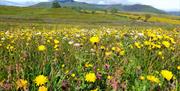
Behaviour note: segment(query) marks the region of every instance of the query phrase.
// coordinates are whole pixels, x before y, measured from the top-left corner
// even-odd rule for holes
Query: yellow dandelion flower
[[[26,89],[28,85],[28,81],[23,79],[20,79],[16,81],[17,87],[17,89],[21,88]]]
[[[160,50],[158,53],[158,56],[162,56],[162,52]]]
[[[47,48],[43,45],[39,45],[41,46],[38,46],[38,50],[41,51],[45,51],[46,49]]]
[[[113,77],[108,75],[107,78],[107,79],[111,80],[112,78]]]
[[[100,41],[99,37],[91,37],[90,40],[90,42],[94,44],[99,42]]]
[[[144,41],[145,46],[146,45],[150,45],[151,43],[148,41]]]
[[[125,51],[120,51],[120,55],[123,56],[125,55]]]
[[[65,74],[68,74],[69,72],[69,70],[67,70],[66,69]]]
[[[98,71],[100,71],[99,67],[97,70]]]
[[[58,49],[59,45],[54,45],[54,49]]]
[[[170,38],[171,43],[175,44],[176,43],[173,38]]]
[[[180,65],[176,67],[178,68],[176,69],[180,70]]]
[[[50,40],[47,40],[48,43],[50,43]]]
[[[150,75],[148,75],[147,78],[149,81],[159,83],[161,81],[159,79],[154,76]]]
[[[139,42],[135,42],[134,44],[136,47],[140,49],[141,48],[141,44]]]
[[[9,44],[10,45],[7,45],[6,49],[7,47],[7,49],[12,51],[13,50],[15,49],[14,46],[13,46]]]
[[[88,63],[85,63],[85,67],[88,68],[89,67],[93,67],[93,65]]]
[[[140,76],[139,78],[140,80],[144,80],[146,78],[144,76]]]
[[[167,48],[171,47],[170,46],[170,43],[167,41],[163,41],[162,44]]]
[[[63,64],[60,66],[63,68],[66,66]]]
[[[40,75],[36,77],[34,81],[36,84],[38,86],[46,84],[48,82],[48,78],[47,77],[43,75]]]
[[[38,90],[39,91],[48,91],[47,87],[43,86],[40,86]]]
[[[162,76],[169,81],[171,80],[173,76],[172,72],[171,72],[167,70],[162,70],[161,73]]]
[[[59,44],[59,40],[55,39],[54,42],[55,44]]]
[[[113,52],[114,51],[116,50],[116,47],[113,47],[111,48]]]
[[[73,73],[73,74],[70,75],[73,77],[77,76]]]
[[[101,50],[105,50],[105,47],[103,46],[100,47]]]
[[[105,56],[108,57],[112,55],[112,52],[105,52]]]
[[[88,82],[95,82],[97,78],[96,77],[95,73],[89,73],[85,75],[85,80]]]
[[[163,60],[166,58],[163,56],[160,58]]]

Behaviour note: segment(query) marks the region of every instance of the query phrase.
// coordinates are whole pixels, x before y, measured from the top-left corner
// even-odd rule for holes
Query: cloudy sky
[[[173,10],[180,11],[180,0],[74,0],[77,1],[90,3],[103,4],[116,4],[120,3],[125,4],[134,4],[138,3],[141,4],[150,5],[156,8],[168,11]],[[27,2],[31,2],[31,1],[33,2],[37,2],[35,3],[40,2],[44,2],[49,1],[51,0],[5,0],[7,1],[11,1],[21,3]],[[0,1],[4,1],[2,0],[0,0]]]

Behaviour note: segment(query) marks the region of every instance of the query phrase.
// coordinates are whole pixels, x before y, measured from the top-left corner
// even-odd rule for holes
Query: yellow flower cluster
[[[47,77],[43,75],[40,75],[36,77],[34,81],[38,87],[39,86],[46,84],[48,82],[48,78]]]
[[[90,40],[90,42],[94,44],[99,43],[100,40],[99,37],[91,37]]]
[[[172,72],[171,72],[167,70],[162,70],[161,73],[162,76],[169,81],[171,80],[173,76]]]
[[[39,45],[41,46],[38,46],[38,50],[41,51],[45,51],[46,49],[47,48],[43,45]]]
[[[97,78],[96,77],[95,73],[89,73],[85,75],[85,80],[88,82],[95,82]]]
[[[152,75],[148,75],[147,78],[148,80],[152,82],[159,83],[161,81],[159,79]]]
[[[27,90],[28,85],[28,81],[23,79],[20,79],[16,81],[17,87],[17,89],[20,89]]]
[[[37,76],[34,80],[34,82],[35,82],[38,87],[39,85],[39,87],[38,91],[48,91],[47,87],[43,86],[48,82],[48,78],[47,77],[43,75],[41,75]]]

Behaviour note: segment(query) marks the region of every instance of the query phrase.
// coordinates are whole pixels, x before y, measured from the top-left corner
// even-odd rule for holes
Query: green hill
[[[14,7],[4,6],[0,6],[0,17],[1,21],[14,21],[19,22],[17,21],[24,22],[43,22],[47,23],[52,22],[52,23],[71,22],[107,22],[120,21],[124,21],[128,19],[125,17],[121,17],[121,16],[105,14],[104,12],[98,12],[94,14],[91,13],[91,11],[85,12],[87,13],[82,13],[70,8],[56,8],[58,9],[51,8],[39,8],[21,7]]]
[[[142,21],[145,19],[145,15],[149,14],[151,17],[148,22],[158,22],[165,23],[180,24],[180,20],[179,22],[180,17],[170,16],[165,15],[161,14],[147,13],[129,12],[123,12],[125,11],[118,12],[113,14],[109,11],[106,12],[101,10],[96,10],[96,12],[92,12],[95,10],[88,10],[78,11],[74,9],[70,8],[41,8],[23,7],[16,7],[4,6],[0,6],[0,21],[3,22],[28,22],[47,23],[87,23],[93,24],[97,23],[102,24],[102,23],[109,24],[121,24],[121,25],[125,24],[129,24],[129,22],[138,21],[140,20],[144,24],[146,23]]]
[[[94,9],[98,10],[111,9],[115,8],[121,11],[126,11],[141,12],[145,12],[160,13],[165,13],[164,11],[157,9],[151,6],[138,4],[132,5],[124,5],[120,4],[112,5],[104,5],[90,4],[81,2],[77,2],[73,1],[75,2],[59,2],[61,6],[66,7],[79,7],[84,9],[88,9],[93,10],[91,9],[95,10]],[[43,2],[39,3],[35,5],[31,6],[32,7],[37,7],[46,8],[50,8],[52,4],[52,2]]]

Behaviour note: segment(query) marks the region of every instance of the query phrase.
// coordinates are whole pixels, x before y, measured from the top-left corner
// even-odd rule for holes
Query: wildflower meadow
[[[30,29],[11,31],[0,31],[0,70],[0,90],[23,91],[112,91],[110,90],[119,91],[180,91],[180,86],[179,82],[180,74],[180,33],[179,29],[175,28],[172,30],[168,30],[160,28],[148,29],[129,30],[125,28],[120,29],[105,27],[100,29],[72,28],[65,28],[53,30],[45,30],[47,29],[33,31]]]

